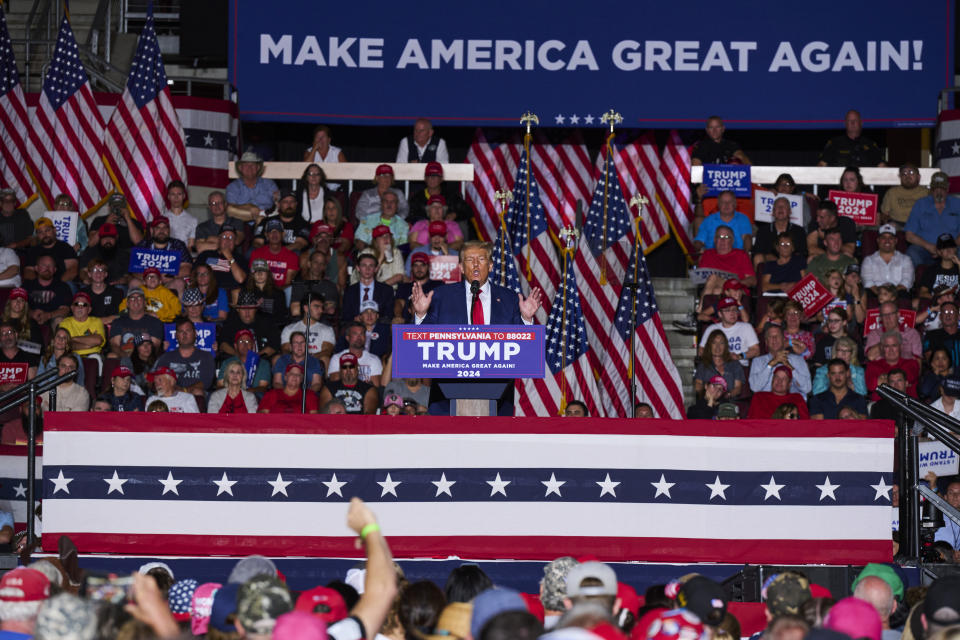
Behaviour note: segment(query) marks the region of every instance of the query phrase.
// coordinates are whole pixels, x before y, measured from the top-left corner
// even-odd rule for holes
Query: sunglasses
[[[351,364],[343,364],[345,365],[341,365],[341,369],[353,369],[357,368],[357,365]]]
[[[78,307],[90,307],[91,305],[87,303],[83,302],[77,302],[73,303],[73,306]]]

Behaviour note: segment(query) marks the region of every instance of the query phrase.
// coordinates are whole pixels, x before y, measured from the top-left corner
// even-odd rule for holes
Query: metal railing
[[[921,518],[921,496],[934,508],[960,526],[960,512],[941,498],[931,489],[923,484],[923,479],[919,477],[919,436],[924,432],[944,444],[956,453],[960,455],[960,421],[943,412],[933,408],[885,384],[877,388],[877,393],[901,411],[897,424],[897,435],[900,454],[899,484],[900,488],[900,553],[922,566],[925,561],[924,544],[932,540],[931,518]]]
[[[36,469],[37,400],[42,393],[50,392],[49,410],[56,411],[56,387],[62,383],[76,378],[79,372],[75,370],[59,376],[57,367],[51,369],[35,377],[24,384],[0,395],[0,414],[18,407],[24,403],[28,403],[27,438],[27,523],[26,544],[31,544],[35,539],[35,513],[37,497],[35,493]]]

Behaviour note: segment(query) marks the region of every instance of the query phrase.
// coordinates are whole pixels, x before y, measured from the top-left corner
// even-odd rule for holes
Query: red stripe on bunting
[[[698,562],[702,561],[761,564],[845,564],[862,565],[870,562],[889,563],[892,558],[892,545],[886,540],[726,540],[691,538],[639,538],[552,536],[507,536],[485,537],[447,536],[386,536],[394,557],[421,557],[478,559],[551,560],[562,555],[592,555],[601,561]],[[83,554],[105,552],[151,555],[214,555],[245,556],[253,553],[274,556],[363,557],[363,552],[357,549],[353,537],[301,537],[141,534],[118,534],[71,532],[57,532],[43,535],[44,551],[56,552],[59,535],[67,535]],[[510,549],[509,558],[504,557],[503,549]],[[430,549],[430,556],[425,556],[424,549]]]

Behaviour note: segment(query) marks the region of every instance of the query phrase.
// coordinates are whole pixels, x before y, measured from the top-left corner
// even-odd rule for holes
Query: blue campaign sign
[[[544,343],[544,327],[540,325],[502,325],[474,326],[444,325],[393,325],[393,378],[450,378],[473,379],[504,378],[543,378],[545,374]]]
[[[216,343],[216,327],[215,323],[201,322],[194,324],[196,331],[196,347],[212,354],[216,355],[215,347]],[[167,351],[172,351],[178,347],[178,342],[176,337],[175,324],[167,322],[164,326],[166,339],[169,343]]]
[[[724,191],[733,191],[737,197],[751,197],[751,173],[749,165],[703,164],[704,179],[703,183],[708,186],[707,196],[714,196]]]
[[[493,0],[482,3],[450,3],[441,9],[427,2],[318,4],[313,0],[287,0],[280,5],[253,0],[234,0],[230,5],[229,79],[237,90],[241,119],[358,124],[410,124],[417,115],[432,118],[435,124],[494,125],[516,124],[527,109],[537,114],[543,126],[601,127],[600,115],[613,107],[623,115],[625,127],[701,127],[706,117],[716,112],[733,128],[841,128],[846,110],[859,107],[868,126],[932,126],[936,117],[938,92],[953,84],[954,0],[931,0],[908,7],[898,1],[808,0],[800,12],[793,3],[688,1],[684,2],[559,1],[546,3]]]
[[[174,251],[134,247],[131,251],[129,270],[132,273],[140,273],[149,267],[156,267],[162,274],[177,275],[179,272],[180,258],[180,253]]]

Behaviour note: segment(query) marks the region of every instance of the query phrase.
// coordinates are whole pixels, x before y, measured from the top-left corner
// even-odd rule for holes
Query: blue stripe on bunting
[[[591,502],[811,506],[829,505],[852,506],[890,505],[891,472],[822,472],[662,470],[654,469],[629,470],[617,469],[439,468],[337,469],[192,467],[130,467],[52,466],[44,468],[43,490],[45,498],[67,499],[237,501],[271,501],[320,502],[345,501],[356,495],[368,501],[395,500],[401,502],[445,501],[472,502],[502,500],[513,502]],[[341,486],[339,495],[327,487],[334,474]],[[499,476],[503,492],[491,496]],[[165,486],[176,486],[176,492],[162,493]]]

